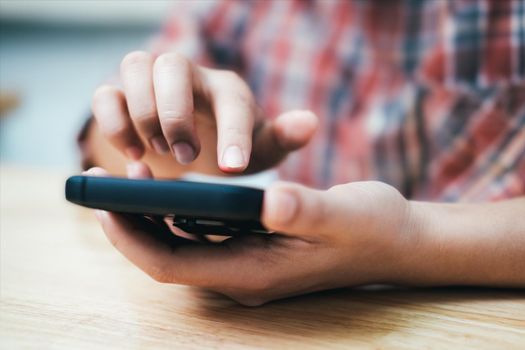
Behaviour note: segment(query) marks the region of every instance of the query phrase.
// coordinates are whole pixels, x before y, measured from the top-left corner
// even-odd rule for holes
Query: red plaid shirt
[[[519,0],[441,1],[304,1],[220,1],[211,3],[199,1],[178,3],[176,10],[152,46],[155,53],[177,51],[204,65],[235,70],[246,79],[262,108],[272,117],[291,109],[311,109],[321,118],[320,130],[312,143],[305,149],[291,155],[280,169],[283,178],[319,187],[359,180],[380,180],[393,185],[409,198],[445,201],[472,201],[501,199],[525,194],[525,3]]]

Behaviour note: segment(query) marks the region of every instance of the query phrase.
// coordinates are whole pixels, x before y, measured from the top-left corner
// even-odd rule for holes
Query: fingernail
[[[150,141],[151,146],[157,153],[161,155],[165,154],[169,152],[169,147],[164,137],[160,135],[158,135],[151,138]]]
[[[142,154],[143,153],[141,148],[137,146],[131,146],[126,149],[126,154],[129,158],[134,160],[138,160],[141,158]]]
[[[194,149],[189,143],[185,142],[178,142],[172,145],[173,152],[176,158],[179,163],[185,165],[191,163],[195,158],[195,151]]]
[[[244,165],[244,158],[241,150],[240,147],[236,146],[237,145],[233,145],[227,147],[223,154],[222,161],[223,165],[224,165],[229,168],[235,169],[238,168],[242,168]]]
[[[296,214],[298,206],[298,202],[296,196],[289,192],[277,189],[270,189],[267,193],[265,209],[269,218],[274,224],[281,225],[289,223],[293,219]]]

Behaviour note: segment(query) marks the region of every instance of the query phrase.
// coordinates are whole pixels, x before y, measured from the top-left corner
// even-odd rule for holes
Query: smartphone
[[[123,213],[167,217],[172,221],[173,225],[188,233],[222,235],[231,236],[249,233],[269,233],[260,222],[261,211],[264,192],[260,189],[222,184],[172,180],[132,179],[112,177],[74,176],[67,179],[65,189],[66,200],[85,207]]]

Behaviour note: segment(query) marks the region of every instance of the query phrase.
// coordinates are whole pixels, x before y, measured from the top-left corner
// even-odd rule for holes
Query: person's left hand
[[[379,182],[359,182],[336,186],[326,191],[318,191],[294,184],[280,182],[271,186],[265,193],[261,220],[267,228],[278,233],[232,237],[219,243],[205,243],[182,239],[180,244],[171,247],[153,238],[152,231],[166,229],[151,224],[145,225],[124,215],[97,210],[97,217],[111,243],[133,263],[157,281],[203,287],[222,293],[245,305],[259,305],[275,299],[326,289],[375,283],[388,283],[394,281],[399,273],[399,264],[418,238],[411,222],[409,202],[394,188]],[[144,163],[134,162],[128,168],[128,176],[135,178],[151,177],[151,172]],[[92,168],[87,175],[105,175],[104,169]]]

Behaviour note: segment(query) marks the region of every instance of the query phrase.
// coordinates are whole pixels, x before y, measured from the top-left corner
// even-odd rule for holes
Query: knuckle
[[[252,111],[256,111],[256,102],[251,90],[244,80],[236,73],[231,71],[220,71],[213,84],[224,106],[229,108],[241,105],[246,106]]]
[[[171,68],[176,67],[176,68],[188,71],[189,72],[191,64],[189,60],[182,55],[178,53],[166,53],[157,57],[154,63],[157,68],[164,68],[162,67]]]
[[[240,127],[236,125],[229,125],[225,127],[223,131],[222,131],[224,136],[229,139],[234,140],[238,142],[244,142],[244,143],[250,140],[250,138],[246,131]],[[247,139],[249,140],[244,140]]]
[[[246,85],[245,88],[242,88],[237,91],[236,98],[238,101],[248,106],[252,109],[255,109],[256,106],[255,101],[252,94],[250,90]]]
[[[229,109],[234,109],[239,106],[246,106],[250,111],[254,112],[256,107],[255,99],[253,97],[250,90],[248,88],[238,87],[234,91],[224,92],[222,95],[223,107]]]
[[[171,107],[165,108],[162,111],[162,119],[165,120],[170,120],[176,122],[185,121],[186,117],[184,112],[178,109],[176,109],[170,106]]]
[[[118,88],[112,85],[106,84],[99,86],[95,91],[93,97],[93,102],[95,103],[99,100],[116,94],[117,92],[118,94]]]
[[[130,126],[125,123],[116,122],[114,123],[107,123],[103,129],[103,134],[112,139],[121,139],[126,137],[131,131]]]
[[[135,66],[144,64],[145,63],[150,61],[152,57],[150,53],[143,51],[134,51],[130,53],[129,53],[125,56],[124,57],[121,62],[121,68],[124,69],[128,69]]]
[[[177,110],[169,109],[163,111],[160,119],[163,126],[165,128],[171,129],[176,128],[185,128],[189,127],[191,120],[186,114]]]
[[[150,110],[139,110],[137,111],[131,115],[132,119],[141,124],[147,123],[145,124],[151,123],[157,120],[158,118],[156,111]]]
[[[326,191],[332,193],[336,192],[339,193],[339,192],[344,191],[347,189],[348,185],[346,184],[338,184],[331,187]]]
[[[161,119],[161,128],[164,135],[169,144],[179,139],[186,139],[192,136],[192,128],[191,121],[185,118],[179,116],[175,117],[165,118]]]
[[[216,72],[223,80],[236,81],[243,81],[241,77],[235,72],[230,70],[219,70]]]
[[[236,88],[237,94],[234,96],[237,97],[242,98],[247,100],[251,98],[251,91],[249,87],[241,76],[237,73],[233,71],[227,70],[220,70],[215,72],[217,77],[216,81],[221,83],[221,86],[225,84],[230,84]]]

